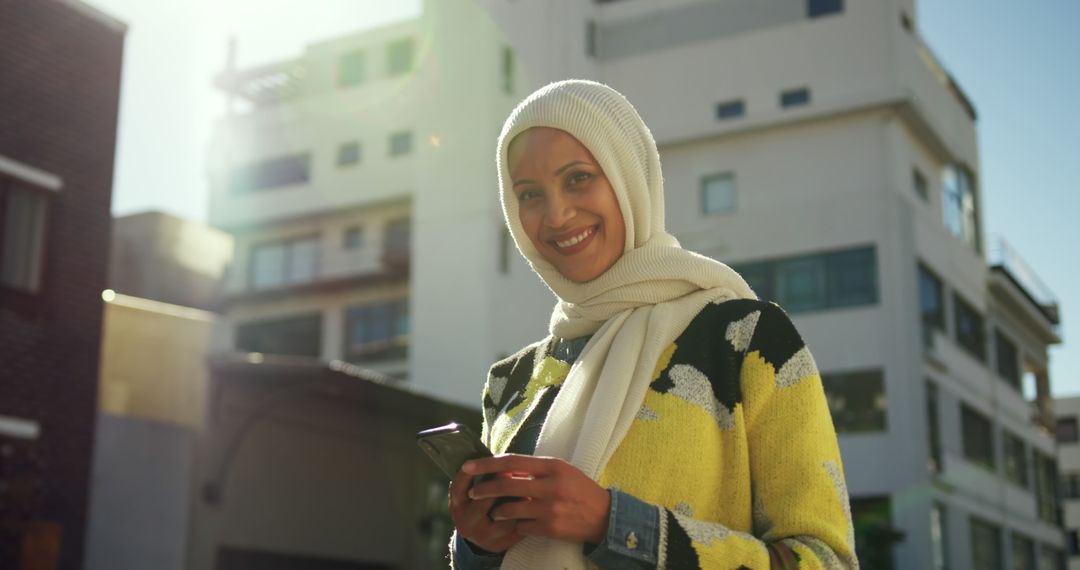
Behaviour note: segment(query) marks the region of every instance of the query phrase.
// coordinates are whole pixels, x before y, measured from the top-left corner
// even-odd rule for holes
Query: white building
[[[1057,440],[1059,444],[1059,467],[1061,475],[1061,481],[1066,538],[1068,546],[1068,570],[1080,570],[1080,427],[1080,395],[1055,399],[1054,404],[1057,421]]]
[[[659,142],[665,171],[669,229],[688,247],[737,266],[763,297],[776,300],[792,314],[822,368],[838,428],[862,547],[866,568],[938,568],[1053,567],[1065,546],[1056,511],[1047,346],[1059,341],[1055,302],[1008,249],[988,263],[982,225],[975,108],[917,35],[913,0],[584,1],[426,0],[418,19],[310,46],[298,59],[253,70],[227,70],[218,80],[224,90],[247,101],[247,109],[220,120],[212,149],[212,223],[236,234],[237,249],[222,347],[354,361],[400,377],[452,401],[475,404],[489,362],[543,336],[553,298],[517,255],[502,226],[493,158],[495,136],[512,106],[535,87],[565,77],[598,78],[623,92],[638,108]],[[1033,407],[1021,392],[1026,377],[1039,404]],[[890,528],[903,536],[889,551]]]

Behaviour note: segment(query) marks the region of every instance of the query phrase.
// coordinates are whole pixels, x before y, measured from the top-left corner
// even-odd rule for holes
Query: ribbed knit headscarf
[[[572,338],[595,333],[573,365],[549,411],[537,443],[535,455],[562,457],[596,481],[639,411],[660,356],[707,303],[756,296],[737,273],[724,264],[681,248],[676,238],[665,231],[663,183],[658,151],[652,135],[628,100],[614,89],[593,81],[569,80],[546,85],[521,102],[506,121],[498,141],[497,159],[503,212],[517,247],[558,300],[550,319],[550,333],[559,338]],[[508,147],[515,137],[532,127],[550,127],[570,133],[592,153],[613,188],[626,224],[625,252],[604,274],[580,284],[566,278],[536,250],[519,221],[518,205],[508,167]],[[508,551],[503,568],[586,568],[581,545],[529,536]]]

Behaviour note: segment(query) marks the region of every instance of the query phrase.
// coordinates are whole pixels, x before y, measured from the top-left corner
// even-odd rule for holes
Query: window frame
[[[362,147],[359,141],[353,140],[340,143],[337,149],[335,164],[339,168],[349,168],[357,166],[362,162]]]
[[[732,171],[725,171],[701,176],[699,183],[699,202],[701,215],[709,217],[714,216],[733,213],[737,210],[737,186],[735,173]],[[708,210],[708,192],[710,183],[720,182],[729,181],[730,195],[727,201],[730,205],[726,208],[713,210]]]
[[[55,206],[56,192],[32,184],[0,173],[0,271],[5,261],[6,220],[12,197],[16,192],[25,192],[35,200],[40,200],[41,216],[34,238],[36,251],[31,253],[31,275],[27,276],[29,283],[27,287],[20,287],[0,280],[0,306],[8,307],[26,316],[37,314],[41,308],[40,304],[47,289],[47,277],[49,269],[50,232]]]
[[[411,128],[390,133],[387,143],[388,157],[395,158],[411,155],[414,147],[414,136]],[[406,141],[404,148],[399,146],[400,141]]]
[[[391,78],[401,77],[410,73],[415,69],[416,57],[416,45],[415,38],[411,36],[407,36],[390,41],[386,45],[386,77]],[[396,51],[403,49],[407,45],[408,53],[407,62],[398,61],[397,58],[402,56],[402,52]]]
[[[779,97],[779,104],[781,109],[791,109],[806,106],[811,103],[811,90],[807,85],[802,87],[792,88],[781,91]]]
[[[323,315],[319,312],[311,312],[292,315],[278,316],[242,322],[237,324],[233,344],[237,351],[248,352],[259,352],[265,354],[273,354],[317,358],[321,357],[323,341],[322,335]],[[268,352],[264,350],[251,350],[243,347],[245,332],[249,335],[253,327],[268,327],[281,326],[288,323],[295,324],[309,324],[315,322],[316,335],[304,334],[298,336],[314,339],[314,351],[296,352]],[[289,346],[296,346],[292,343],[285,343]]]
[[[341,54],[338,59],[337,72],[337,87],[344,88],[357,86],[366,82],[367,78],[367,65],[366,50],[362,49],[352,49]],[[348,64],[355,64],[357,68],[350,68]]]
[[[399,297],[390,299],[347,305],[344,311],[343,359],[349,363],[360,364],[405,359],[408,355],[410,331],[409,297]],[[386,336],[365,342],[353,343],[353,335],[355,324],[359,319],[372,317],[361,315],[366,311],[371,311],[377,308],[385,310]],[[402,328],[402,316],[406,325]]]
[[[715,119],[724,121],[737,119],[746,115],[746,106],[745,99],[741,98],[737,98],[718,102],[715,107]]]
[[[888,408],[887,403],[880,407],[876,405],[878,399],[886,403],[888,398],[887,384],[884,370],[880,368],[874,368],[822,373],[821,378],[832,420],[837,434],[884,433],[888,431]],[[836,406],[841,388],[859,382],[874,382],[878,388],[874,393],[874,400],[870,408],[855,410],[845,410],[847,416],[838,416]]]
[[[952,295],[953,305],[953,319],[955,339],[958,345],[967,353],[974,358],[983,363],[987,363],[987,345],[986,318],[958,292],[954,290]],[[971,319],[971,332],[975,335],[972,339],[965,335],[964,319]]]
[[[318,281],[321,275],[323,251],[320,233],[310,233],[273,239],[253,243],[250,247],[248,252],[247,285],[250,291],[266,291],[284,289]],[[280,281],[274,284],[258,286],[255,281],[255,259],[258,249],[277,246],[283,247],[282,273]],[[290,277],[290,269],[292,265],[293,246],[298,243],[313,241],[317,254],[315,258],[313,273],[311,279],[294,279]]]
[[[986,469],[993,473],[997,472],[998,461],[997,456],[997,439],[992,419],[973,407],[966,403],[961,403],[961,432],[962,448],[965,459],[971,463]],[[985,442],[974,439],[969,439],[969,434],[976,436],[980,434],[985,434],[987,438]],[[980,455],[984,452],[988,452],[987,458]]]

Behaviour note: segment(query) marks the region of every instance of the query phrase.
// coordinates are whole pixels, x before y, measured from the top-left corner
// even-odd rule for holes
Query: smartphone
[[[467,426],[456,423],[451,423],[446,425],[422,431],[417,434],[417,442],[420,447],[451,480],[456,476],[466,460],[493,456],[474,433]]]

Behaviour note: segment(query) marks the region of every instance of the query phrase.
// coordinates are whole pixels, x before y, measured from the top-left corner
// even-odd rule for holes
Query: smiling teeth
[[[594,228],[590,228],[576,236],[565,241],[555,241],[556,245],[561,248],[566,248],[575,245],[588,237],[594,233],[595,229]]]

